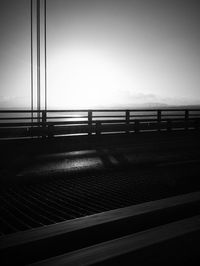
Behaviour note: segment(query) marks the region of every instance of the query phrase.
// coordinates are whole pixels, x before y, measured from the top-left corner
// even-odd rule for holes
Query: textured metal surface
[[[89,174],[82,176],[76,176],[70,177],[66,175],[58,178],[52,178],[35,182],[31,184],[16,184],[1,190],[0,197],[1,202],[0,229],[1,235],[29,229],[59,222],[109,210],[120,208],[147,201],[162,198],[200,189],[199,183],[197,178],[191,176],[190,171],[190,184],[187,183],[188,175],[180,177],[176,173],[173,178],[169,178],[171,174],[168,165],[167,168],[170,173],[161,175],[159,171],[153,175],[149,173],[137,174],[132,171],[118,171],[105,173]],[[185,168],[181,166],[183,173],[186,173],[187,165]]]

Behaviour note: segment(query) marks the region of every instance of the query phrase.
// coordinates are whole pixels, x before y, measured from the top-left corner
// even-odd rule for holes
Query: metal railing
[[[123,109],[110,109],[80,110],[43,110],[39,111],[21,110],[0,110],[0,139],[19,138],[51,138],[60,136],[79,135],[93,135],[125,133],[125,134],[136,133],[143,131],[162,131],[200,129],[200,109],[165,109],[131,109],[127,110]]]

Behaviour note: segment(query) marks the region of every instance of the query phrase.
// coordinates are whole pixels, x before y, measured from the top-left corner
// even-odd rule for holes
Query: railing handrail
[[[55,135],[72,134],[86,134],[90,135],[95,134],[100,135],[101,133],[112,132],[121,133],[119,132],[124,132],[128,134],[131,132],[138,132],[142,130],[155,130],[160,131],[165,130],[169,131],[173,129],[179,128],[187,130],[191,128],[191,122],[193,128],[198,129],[200,128],[200,108],[194,108],[190,109],[182,108],[160,108],[158,109],[153,108],[149,109],[96,109],[50,110],[33,110],[35,111],[27,110],[0,110],[0,138],[6,138],[9,134],[14,137],[20,135],[28,137],[36,136],[43,137],[51,137]]]
[[[45,110],[43,109],[39,110],[35,110],[17,109],[6,109],[0,110],[0,113],[38,113],[47,112],[45,113],[52,112],[56,113],[69,112],[90,112],[88,111],[97,112],[127,112],[125,111],[134,112],[151,112],[155,111],[155,112],[159,111],[163,112],[170,111],[193,111],[200,111],[200,108],[147,108],[149,109],[141,108],[133,108],[129,109],[127,108],[123,108],[121,109],[60,109],[62,110],[54,109]]]

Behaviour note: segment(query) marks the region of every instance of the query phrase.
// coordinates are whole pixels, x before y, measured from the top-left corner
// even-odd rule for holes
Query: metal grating
[[[169,179],[168,176],[163,176],[155,175],[153,178],[149,175],[133,177],[133,171],[119,171],[114,173],[112,172],[95,174],[87,174],[87,176],[67,177],[60,177],[32,184],[20,184],[5,188],[1,191],[0,198],[1,202],[0,235],[8,234],[55,223],[84,216],[102,212],[113,209],[124,207],[143,202],[171,196],[183,192],[188,192],[188,190],[198,190],[200,187],[195,178],[193,183],[190,175],[190,186],[181,178],[174,179],[176,185],[172,187],[166,185]]]

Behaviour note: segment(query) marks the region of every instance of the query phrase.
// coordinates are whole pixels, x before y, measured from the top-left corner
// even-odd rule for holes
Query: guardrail
[[[0,139],[19,138],[51,138],[60,136],[77,135],[95,135],[117,133],[123,133],[128,134],[133,133],[137,133],[141,131],[156,131],[187,130],[194,129],[199,130],[200,126],[200,109],[178,109],[132,109],[128,110],[122,109],[114,109],[76,110],[43,110],[39,111],[23,110],[0,110]]]

